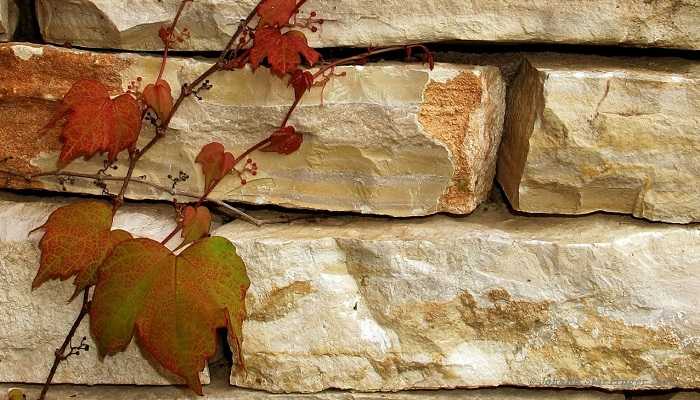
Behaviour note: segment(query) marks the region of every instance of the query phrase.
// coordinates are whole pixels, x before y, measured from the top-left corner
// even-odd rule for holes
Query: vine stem
[[[49,389],[52,381],[60,363],[67,358],[66,351],[71,344],[74,337],[80,325],[89,312],[90,304],[90,288],[86,288],[83,293],[83,300],[81,309],[63,343],[61,347],[56,350],[53,364],[49,374],[40,394],[38,400],[44,400]]]
[[[314,80],[324,75],[327,71],[339,66],[351,63],[355,61],[364,60],[369,57],[376,55],[397,51],[401,50],[416,49],[414,48],[422,49],[429,53],[425,45],[415,44],[413,45],[408,45],[396,46],[373,50],[370,50],[364,53],[338,60],[329,64],[322,66],[313,76]]]
[[[178,9],[175,17],[171,25],[168,29],[168,37],[166,41],[164,38],[164,48],[162,60],[158,76],[155,82],[158,82],[162,77],[164,73],[167,62],[170,47],[174,39],[173,36],[176,27],[187,3],[193,0],[183,0]]]

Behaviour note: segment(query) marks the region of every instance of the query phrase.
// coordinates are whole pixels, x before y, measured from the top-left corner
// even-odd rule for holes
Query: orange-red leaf
[[[195,160],[195,162],[201,165],[205,178],[205,191],[209,191],[229,173],[234,168],[235,158],[232,153],[226,152],[224,146],[219,143],[215,142],[204,146]]]
[[[279,76],[295,72],[301,63],[301,56],[305,58],[309,66],[313,66],[320,60],[320,54],[308,46],[308,42],[303,32],[292,30],[283,35],[278,29],[271,27],[264,27],[256,31],[254,43],[250,56],[251,65],[254,69],[258,68],[264,59],[267,58],[272,72]]]
[[[296,11],[297,0],[263,0],[258,7],[257,12],[261,19],[260,20],[259,26],[276,26],[280,27],[288,24],[290,20]]]
[[[62,207],[53,212],[42,227],[45,231],[39,245],[41,250],[40,268],[32,284],[33,289],[37,288],[47,281],[54,279],[66,280],[75,275],[76,294],[95,283],[96,272],[106,257],[117,244],[132,237],[127,232],[118,230],[111,231],[113,217],[112,208],[109,204],[95,201],[85,201]]]
[[[64,97],[62,102],[54,117],[44,129],[53,127],[63,120],[61,138],[63,145],[59,159],[59,166],[63,167],[75,159],[82,156],[87,159],[98,153],[108,153],[108,160],[113,161],[121,151],[134,148],[141,128],[141,113],[139,104],[131,94],[122,94],[114,99],[110,98],[107,88],[98,81],[90,80],[81,80],[76,82]]]
[[[168,82],[160,78],[156,83],[147,85],[143,92],[143,98],[145,102],[157,115],[160,119],[162,121],[169,115],[172,110],[174,102],[172,94],[171,88]]]
[[[314,81],[314,77],[310,72],[301,70],[295,70],[291,75],[291,76],[287,85],[293,87],[295,94],[295,99],[297,100],[301,99],[306,91],[310,91],[313,85]]]
[[[102,355],[110,355],[125,350],[135,334],[138,345],[164,367],[183,379],[196,393],[203,394],[198,372],[204,368],[206,361],[216,352],[217,328],[228,328],[230,342],[234,347],[241,363],[242,324],[246,314],[244,298],[250,284],[243,262],[230,242],[222,237],[211,237],[195,243],[177,256],[158,242],[148,239],[135,239],[124,242],[115,248],[101,268],[90,311],[91,331]]]
[[[210,212],[207,207],[201,206],[196,208],[189,206],[183,211],[182,234],[183,241],[181,247],[196,241],[204,237],[209,234],[211,227],[212,217]]]
[[[270,138],[271,139],[271,143],[259,150],[262,152],[273,152],[285,155],[292,154],[298,150],[303,142],[303,135],[296,132],[295,128],[291,126],[287,126],[287,127],[279,129],[272,134]]]

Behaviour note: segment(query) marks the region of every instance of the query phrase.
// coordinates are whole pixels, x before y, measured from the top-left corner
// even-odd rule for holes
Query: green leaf
[[[234,246],[224,237],[210,237],[195,243],[177,256],[158,242],[148,239],[135,239],[126,241],[117,246],[101,268],[90,311],[91,330],[102,355],[111,355],[125,350],[135,334],[141,348],[167,369],[183,379],[190,388],[201,395],[202,391],[199,375],[206,362],[216,351],[216,329],[226,327],[229,331],[229,339],[235,347],[241,364],[242,324],[246,314],[244,298],[250,284],[243,261],[237,254]]]
[[[41,252],[40,266],[31,288],[36,289],[49,280],[55,279],[66,280],[75,275],[76,294],[95,283],[96,273],[103,261],[116,245],[122,241],[131,238],[130,234],[122,230],[111,231],[113,219],[113,211],[111,205],[103,202],[93,201],[85,201],[68,205],[55,210],[49,217],[46,223],[41,227],[45,232],[39,244]]]

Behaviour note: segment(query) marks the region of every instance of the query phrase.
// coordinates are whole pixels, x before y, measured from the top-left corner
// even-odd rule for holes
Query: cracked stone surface
[[[628,214],[656,221],[683,223],[700,222],[700,69],[700,62],[688,60],[664,58],[650,59],[607,58],[554,55],[527,55],[510,90],[504,136],[498,163],[498,179],[515,209],[532,213],[565,214],[584,214],[600,210]]]
[[[230,175],[211,196],[216,198],[260,204],[398,216],[426,215],[444,211],[459,214],[469,213],[487,198],[492,187],[504,116],[505,84],[497,67],[439,63],[432,72],[422,65],[385,63],[337,69],[347,75],[331,80],[322,99],[320,87],[313,90],[294,114],[290,123],[306,134],[304,144],[299,152],[287,157],[268,153],[253,154],[261,172],[243,188],[238,178]],[[48,122],[60,99],[78,78],[100,79],[116,93],[140,75],[147,80],[156,77],[160,59],[130,54],[118,55],[14,44],[0,45],[0,121],[0,158],[14,157],[6,163],[14,169],[26,172],[54,170],[59,148],[57,129],[42,137],[37,132]],[[203,175],[194,161],[201,147],[216,140],[233,152],[239,153],[266,137],[280,123],[294,97],[287,85],[261,68],[254,74],[249,70],[217,74],[210,80],[215,88],[202,94],[203,101],[187,100],[172,122],[168,136],[149,153],[135,171],[135,176],[147,175],[149,182],[172,186],[167,175],[178,176],[181,170],[192,177],[177,189],[198,193],[203,189]],[[174,89],[193,79],[211,65],[206,61],[191,59],[172,59],[166,77]],[[132,184],[127,197],[135,199],[162,199],[170,196],[144,185]],[[104,166],[97,156],[91,162],[76,161],[67,170],[93,174]],[[90,181],[79,180],[64,187],[69,192],[101,193]],[[64,189],[52,178],[37,187],[55,190]],[[126,170],[125,159],[112,174],[123,177]],[[149,130],[142,135],[142,145],[153,136]],[[10,182],[10,186],[27,186],[24,180]],[[108,188],[116,193],[116,183]]]
[[[333,1],[311,0],[303,7],[304,15],[314,9],[325,21],[318,33],[309,35],[312,45],[326,47],[349,46],[365,47],[422,42],[435,42],[456,40],[502,42],[595,44],[700,49],[700,9],[693,0],[628,0],[624,1],[604,0],[573,3],[569,0],[533,0],[525,2],[506,0],[479,0],[475,1],[453,0],[426,1],[422,0],[355,0]],[[180,0],[166,0],[157,3],[149,0],[120,1],[108,0],[38,0],[38,14],[42,32],[47,41],[60,44],[69,42],[76,46],[141,50],[155,50],[163,46],[156,32],[174,16]],[[189,6],[183,18],[182,26],[191,29],[192,37],[181,48],[188,50],[221,50],[240,21],[256,4],[257,0],[226,1],[214,0],[198,0]]]
[[[513,216],[498,205],[487,205],[466,219],[441,216],[410,220],[338,218],[253,229],[242,223],[226,224],[215,233],[233,240],[247,265],[252,284],[247,300],[249,317],[244,326],[246,373],[232,376],[232,384],[275,392],[314,392],[330,388],[379,391],[508,385],[548,387],[598,387],[617,390],[700,387],[700,296],[700,227],[652,223],[621,216],[597,215],[578,218],[532,217]]]
[[[49,282],[32,292],[31,284],[39,264],[38,242],[42,234],[29,235],[30,231],[43,224],[52,211],[67,202],[58,199],[44,200],[27,196],[21,197],[0,193],[0,322],[0,382],[43,383],[52,365],[54,352],[62,343],[80,308],[80,300],[67,304],[74,290],[69,282]],[[59,367],[54,383],[94,384],[169,385],[177,382],[176,378],[148,362],[133,343],[125,352],[101,362],[92,339],[88,339],[91,350],[75,357],[70,358]],[[130,206],[115,217],[115,227],[128,230],[140,236],[165,237],[174,227],[170,209],[166,207],[152,207]],[[90,337],[87,319],[81,325],[74,342],[78,344],[83,336]],[[206,371],[202,377],[204,383],[209,381]]]

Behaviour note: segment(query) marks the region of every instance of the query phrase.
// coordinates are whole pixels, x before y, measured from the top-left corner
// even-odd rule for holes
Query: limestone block
[[[601,211],[630,214],[650,220],[683,223],[700,221],[700,62],[680,59],[626,59],[553,55],[531,55],[526,58],[510,90],[504,138],[499,157],[498,179],[515,209],[532,213],[579,214]]]
[[[39,264],[38,242],[40,234],[29,235],[30,231],[43,224],[53,210],[66,203],[56,199],[44,200],[36,198],[7,196],[3,194],[0,198],[0,322],[0,382],[44,383],[52,364],[54,352],[62,343],[80,308],[80,300],[67,304],[74,288],[67,282],[50,282],[32,292],[31,284]],[[91,349],[62,363],[54,379],[55,383],[96,384],[168,385],[177,382],[173,376],[146,360],[134,344],[125,352],[100,362],[95,345],[90,337],[87,318],[81,326],[74,341],[76,346],[84,335]],[[148,207],[132,206],[119,213],[115,219],[115,227],[128,230],[137,235],[152,237],[165,237],[175,227],[171,217],[172,211],[165,207]],[[208,375],[204,372],[203,381],[208,383]]]
[[[443,211],[459,214],[470,213],[487,197],[492,187],[505,107],[505,85],[497,67],[439,64],[431,72],[423,65],[384,63],[337,69],[346,75],[330,81],[321,99],[322,88],[313,89],[290,120],[306,137],[300,151],[288,157],[267,153],[253,154],[261,172],[243,188],[238,177],[229,176],[212,195],[216,198],[250,203],[401,216],[425,215]],[[0,125],[0,158],[12,156],[7,165],[26,171],[55,170],[58,129],[40,138],[38,130],[48,122],[60,99],[75,81],[83,77],[99,79],[115,90],[125,89],[138,75],[149,81],[156,77],[160,59],[132,54],[114,55],[15,44],[0,47],[0,120],[7,121]],[[194,160],[202,146],[216,140],[237,154],[269,135],[282,120],[294,96],[287,84],[262,69],[221,73],[212,77],[213,90],[202,93],[203,101],[187,100],[172,122],[168,136],[144,158],[134,176],[146,175],[149,182],[172,186],[168,175],[178,176],[181,170],[192,177],[177,189],[201,193],[204,179]],[[173,88],[179,88],[208,68],[211,63],[196,59],[172,59],[166,76]],[[145,185],[131,184],[128,197],[137,199],[169,197]],[[66,169],[93,174],[104,166],[96,156],[91,162],[78,161]],[[66,191],[98,194],[101,190],[86,180],[65,184]],[[126,160],[122,160],[113,176],[125,176]],[[42,188],[60,190],[64,187],[46,179]],[[152,132],[145,132],[141,144],[152,138]],[[116,192],[119,186],[110,184],[109,190]]]
[[[232,239],[245,261],[252,284],[247,300],[249,315],[244,325],[245,374],[232,376],[232,384],[275,392],[316,392],[330,388],[379,391],[508,385],[538,387],[596,387],[620,390],[700,387],[700,322],[698,315],[700,280],[700,227],[656,224],[620,216],[597,215],[580,218],[525,217],[511,215],[499,205],[490,204],[468,218],[437,216],[420,219],[394,220],[379,218],[338,217],[257,228],[238,222],[220,227],[215,233]],[[41,382],[53,351],[75,314],[63,301],[71,292],[68,284],[53,283],[30,294],[29,286],[38,262],[35,236],[25,236],[62,202],[50,199],[32,200],[25,197],[2,200],[0,206],[0,300],[0,381]],[[133,348],[101,365],[93,352],[69,361],[70,371],[60,371],[59,382],[165,384]],[[172,227],[163,221],[169,209],[131,206],[118,216],[116,225],[150,237],[163,237]]]
[[[314,392],[332,388],[365,391],[386,391],[507,385],[537,387],[595,387],[618,390],[700,387],[700,296],[700,227],[657,224],[621,216],[597,215],[578,218],[526,217],[512,215],[500,207],[490,205],[463,219],[444,216],[405,220],[338,218],[253,229],[241,222],[223,226],[215,233],[232,239],[246,263],[252,284],[247,300],[249,316],[244,326],[246,373],[232,375],[232,383],[243,387],[278,392]]]
[[[257,391],[237,389],[221,385],[205,388],[206,399],[213,400],[624,400],[624,395],[590,391],[576,391],[570,390],[562,391],[506,388],[473,390],[435,391],[416,391],[385,394],[345,392],[327,392],[315,394],[273,394]],[[135,400],[139,399],[158,400],[190,400],[196,397],[178,388],[101,387],[81,387],[61,386],[52,389],[49,393],[49,399],[64,399],[77,398],[83,400]],[[20,389],[30,398],[36,398],[40,391],[37,386],[14,387]],[[0,393],[5,392],[12,387],[6,385],[0,385]]]
[[[630,0],[622,1],[604,0],[573,3],[569,0],[536,0],[524,2],[507,0],[479,0],[475,1],[453,0],[432,1],[416,0],[350,0],[336,1],[311,0],[303,7],[304,16],[314,9],[325,22],[316,34],[309,35],[312,45],[326,47],[349,46],[365,47],[398,44],[460,40],[472,41],[564,43],[700,49],[700,9],[694,1],[658,0]],[[68,42],[78,46],[140,50],[155,50],[162,46],[157,33],[159,28],[173,18],[180,0],[165,0],[161,2],[150,0],[37,0],[37,7],[42,33],[47,41],[60,44]],[[193,37],[182,46],[188,50],[221,50],[242,20],[259,0],[224,1],[216,0],[199,0],[189,5],[181,24],[190,29]]]

